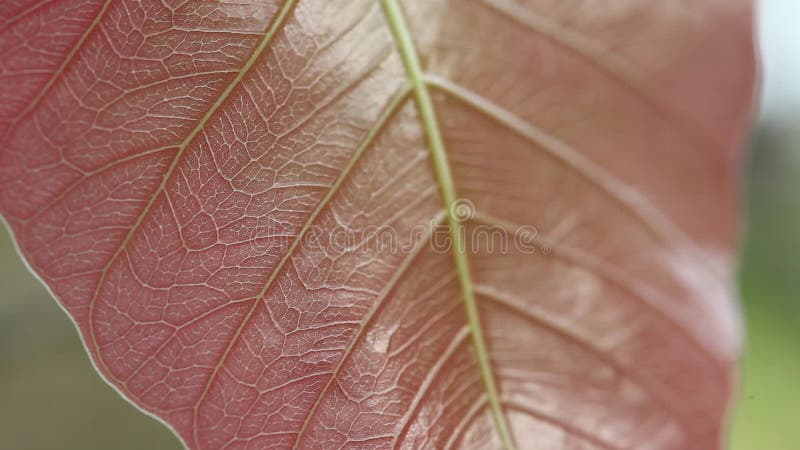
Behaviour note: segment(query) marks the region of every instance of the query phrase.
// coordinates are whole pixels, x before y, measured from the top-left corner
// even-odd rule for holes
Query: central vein
[[[455,187],[441,132],[436,118],[435,109],[426,84],[424,80],[420,62],[407,25],[397,0],[381,0],[382,7],[405,67],[408,79],[413,90],[420,119],[423,125],[445,208],[448,212],[448,222],[453,249],[453,255],[477,360],[494,421],[503,445],[510,450],[514,447],[500,402],[498,391],[489,359],[488,352],[483,334],[470,271],[463,226],[455,215],[455,208],[450,208],[456,201]]]

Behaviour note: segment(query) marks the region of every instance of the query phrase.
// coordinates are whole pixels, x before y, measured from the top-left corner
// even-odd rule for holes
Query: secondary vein
[[[209,121],[250,71],[260,57],[269,46],[273,38],[279,31],[294,6],[296,0],[287,0],[270,23],[258,44],[232,81],[228,84],[224,90],[182,142],[176,146],[176,153],[166,171],[162,177],[161,182],[141,211],[115,252],[104,266],[99,279],[89,303],[88,331],[91,344],[96,355],[96,362],[101,369],[102,373],[110,379],[118,381],[106,364],[99,346],[98,340],[95,334],[94,313],[97,301],[112,265],[120,256],[132,239],[134,234],[138,230],[155,203],[157,198],[165,189],[186,150]]]
[[[427,140],[443,202],[448,213],[447,218],[454,250],[453,255],[473,344],[481,375],[486,391],[494,422],[504,447],[510,450],[514,448],[513,441],[503,412],[497,387],[491,367],[488,351],[482,329],[468,260],[463,228],[451,207],[456,201],[455,186],[442,136],[436,117],[435,109],[426,84],[420,62],[401,8],[396,0],[380,0],[383,10],[405,67],[407,76],[415,97],[417,107]]]

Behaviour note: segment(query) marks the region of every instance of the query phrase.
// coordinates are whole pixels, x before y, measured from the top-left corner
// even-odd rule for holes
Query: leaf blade
[[[297,4],[227,3],[180,11],[171,24],[130,2],[111,5],[74,65],[8,134],[0,158],[0,205],[25,253],[87,335],[96,336],[92,359],[112,361],[103,371],[129,398],[173,424],[191,448],[233,446],[322,447],[347,443],[404,447],[541,445],[566,435],[560,446],[637,446],[650,434],[652,447],[679,448],[688,442],[718,443],[738,339],[725,281],[730,223],[728,199],[720,202],[719,217],[699,220],[690,216],[727,188],[705,181],[703,172],[730,143],[712,137],[713,150],[682,163],[699,197],[684,204],[691,189],[663,195],[666,184],[631,151],[642,148],[634,124],[618,135],[599,133],[593,107],[574,92],[565,94],[587,117],[551,114],[566,124],[559,128],[530,107],[548,104],[546,92],[534,102],[523,94],[540,88],[534,77],[516,86],[523,98],[510,103],[502,88],[536,65],[508,66],[508,60],[539,38],[503,41],[519,30],[497,25],[499,14],[476,15],[468,8],[454,9],[457,20],[443,20],[444,3],[405,4],[409,21],[398,28],[399,4],[389,0],[390,20],[384,20],[373,2],[344,4],[305,1]],[[555,257],[541,261],[519,253],[492,255],[464,240],[451,211],[447,216],[455,249],[453,262],[423,247],[414,259],[368,250],[366,240],[339,250],[332,241],[313,241],[319,229],[357,231],[390,226],[402,236],[435,217],[459,195],[474,200],[482,217],[537,225],[552,241]],[[654,146],[664,149],[686,137],[659,110],[663,96],[641,80],[639,92],[615,92],[608,100],[622,118],[648,102],[653,106],[639,120],[655,133]],[[89,50],[106,48],[108,61],[133,61],[158,48],[176,48],[194,42],[192,65],[160,54],[175,72],[158,79],[133,66],[134,81],[118,92],[112,85],[123,81]],[[678,8],[630,2],[605,15],[596,9],[589,17],[615,20],[639,7],[647,20],[666,11],[669,24],[689,24]],[[598,75],[555,50],[561,91],[576,78]],[[460,53],[454,34],[466,32],[465,44],[488,29],[494,33],[471,47],[487,61],[507,59],[501,64],[462,65],[471,57]],[[744,102],[727,116],[709,114],[697,128],[714,135],[716,120],[734,130]],[[625,173],[624,158],[597,158],[605,144],[618,147],[650,180]],[[539,321],[525,322],[492,304],[490,297],[510,298]],[[704,387],[720,382],[701,400],[688,377],[658,365],[665,362],[692,372]],[[111,283],[96,282],[97,308],[82,301],[104,265]],[[506,334],[513,327],[532,350],[521,354]],[[514,4],[523,19],[548,2]],[[562,304],[529,293],[533,279]],[[256,36],[251,29],[280,21],[287,27]],[[602,74],[587,85],[597,92],[612,91]],[[728,9],[711,0],[697,11],[711,15]],[[571,11],[553,7],[555,30]],[[405,103],[409,74],[418,109]],[[571,390],[549,383],[542,371],[573,385]],[[465,323],[472,329],[472,349],[461,344]],[[495,78],[489,88],[473,75],[477,69]],[[574,356],[569,362],[541,352],[550,349]],[[687,405],[664,401],[670,394],[688,396]],[[625,428],[626,420],[643,421],[644,432]],[[115,243],[131,240],[131,251],[112,251]],[[575,408],[585,414],[572,423],[563,416]],[[691,423],[699,410],[708,415],[698,426]],[[466,313],[455,313],[456,299],[467,304]],[[746,73],[727,82],[746,86]],[[572,341],[553,337],[566,329]],[[95,72],[99,83],[82,85]],[[589,399],[604,398],[605,410]]]

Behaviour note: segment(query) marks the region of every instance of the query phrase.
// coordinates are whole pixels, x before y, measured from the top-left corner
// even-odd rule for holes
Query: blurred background
[[[760,34],[764,74],[764,88],[759,122],[751,141],[752,145],[745,189],[748,200],[748,228],[744,236],[739,282],[748,324],[748,346],[742,370],[743,381],[732,434],[732,450],[800,450],[800,283],[800,25],[800,0],[761,0]]]
[[[748,343],[742,371],[743,380],[731,438],[731,450],[797,450],[800,446],[800,243],[800,0],[761,0],[761,44],[764,60],[765,86],[758,126],[753,133],[751,159],[742,188],[749,202],[748,227],[743,241],[740,286],[748,323]],[[0,227],[0,362],[0,447],[16,450],[60,449],[65,450],[179,450],[180,446],[168,430],[129,405],[96,375],[70,321],[18,259],[4,227]]]

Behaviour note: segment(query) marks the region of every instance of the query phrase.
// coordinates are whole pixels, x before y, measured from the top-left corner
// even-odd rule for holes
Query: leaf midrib
[[[486,344],[481,325],[480,317],[474,292],[474,286],[466,253],[466,243],[463,237],[464,230],[451,207],[457,201],[455,185],[442,135],[438,123],[434,106],[424,76],[420,61],[401,7],[396,0],[381,0],[381,4],[405,68],[407,77],[413,91],[418,111],[433,162],[434,170],[446,212],[452,247],[452,252],[476,357],[487,396],[494,423],[503,446],[509,450],[515,448],[503,411]]]
[[[410,89],[414,93],[415,101],[432,160],[435,176],[447,215],[453,246],[453,256],[467,317],[468,326],[488,401],[498,434],[504,446],[510,449],[514,447],[501,403],[480,321],[480,317],[475,296],[475,286],[471,276],[462,227],[449,208],[457,199],[454,181],[442,135],[436,117],[436,113],[429,89],[443,87],[423,71],[413,42],[411,33],[397,0],[381,0],[381,5],[395,41],[396,47],[405,67]],[[237,75],[198,122],[190,134],[177,147],[177,152],[160,185],[147,203],[117,252],[113,255],[105,269],[90,304],[90,311],[94,307],[109,268],[123,250],[150,210],[180,161],[182,155],[216,112],[249,72],[273,39],[291,12],[297,0],[287,0],[278,12],[254,50]],[[334,194],[360,155],[378,131],[379,126],[370,131],[352,160],[311,215],[289,250],[270,276],[261,294],[257,296],[247,317],[253,313],[266,290],[272,283],[305,233],[305,228],[312,222]],[[385,122],[402,102],[406,92],[401,92],[391,102],[379,123]],[[670,236],[671,232],[660,231],[662,218],[657,216],[654,220],[640,216],[644,223],[654,229],[656,235]],[[94,315],[90,312],[89,316],[90,324],[89,329],[100,365],[105,366],[91,322]],[[625,203],[626,196],[612,189],[608,195]],[[197,426],[192,431],[197,445]],[[595,184],[604,185],[591,177]],[[248,322],[246,317],[241,326]],[[106,367],[106,374],[112,374]]]

